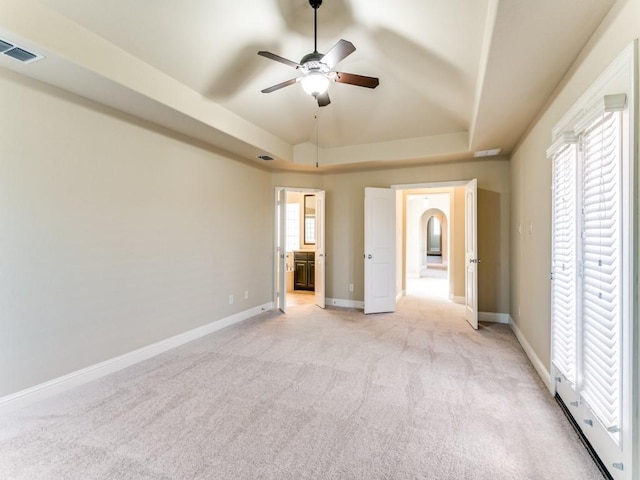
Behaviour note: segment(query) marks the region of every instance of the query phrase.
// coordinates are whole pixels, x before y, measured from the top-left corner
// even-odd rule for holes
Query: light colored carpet
[[[0,416],[0,479],[348,479],[599,480],[603,479],[561,412],[535,374],[507,325],[484,325],[475,333],[462,318],[461,306],[412,296],[401,299],[398,313],[366,316],[356,310],[320,309],[312,305],[293,306],[287,315],[267,313],[122,371],[10,415]]]

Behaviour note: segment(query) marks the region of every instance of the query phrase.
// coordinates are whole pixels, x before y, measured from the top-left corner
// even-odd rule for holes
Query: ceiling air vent
[[[16,59],[24,63],[37,59],[37,55],[29,52],[18,47],[16,47],[3,52],[6,55]]]
[[[17,46],[5,40],[0,39],[0,53],[10,57],[23,63],[30,63],[39,60],[43,58],[43,56],[31,52]]]
[[[13,47],[13,45],[7,42],[0,39],[0,52],[4,52],[9,49]]]
[[[483,150],[474,152],[474,157],[482,157],[495,156],[500,154],[502,149],[498,148],[497,149]]]

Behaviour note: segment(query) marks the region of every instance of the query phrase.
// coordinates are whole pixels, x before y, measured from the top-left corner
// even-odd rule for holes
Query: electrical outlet
[[[234,302],[234,296],[235,295],[231,294],[229,296],[229,304],[233,304]]]
[[[352,292],[354,291],[354,284],[352,283],[350,284],[349,285],[349,291]]]
[[[249,298],[249,291],[245,291],[244,294],[244,298],[247,299]]]

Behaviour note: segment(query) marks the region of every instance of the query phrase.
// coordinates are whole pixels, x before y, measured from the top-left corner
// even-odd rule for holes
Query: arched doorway
[[[420,257],[420,277],[430,276],[440,278],[446,278],[447,276],[449,250],[448,245],[448,219],[445,212],[437,208],[429,208],[420,216],[418,229],[419,233]]]

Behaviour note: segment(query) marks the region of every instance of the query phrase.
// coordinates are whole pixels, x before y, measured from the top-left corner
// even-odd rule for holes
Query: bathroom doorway
[[[275,299],[277,308],[285,312],[287,306],[310,304],[315,304],[323,308],[325,299],[324,288],[324,191],[304,189],[277,187],[276,192],[276,244],[275,287]]]

